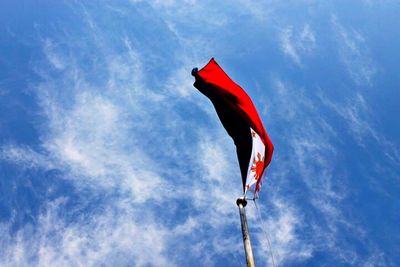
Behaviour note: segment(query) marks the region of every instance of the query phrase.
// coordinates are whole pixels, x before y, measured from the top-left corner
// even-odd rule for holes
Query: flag
[[[245,194],[249,191],[253,192],[256,196],[261,187],[262,178],[265,171],[271,160],[274,147],[265,129],[254,105],[247,93],[229,77],[213,58],[212,58],[206,66],[199,70],[197,68],[193,69],[192,74],[195,78],[194,86],[202,93],[209,98],[214,106],[218,116],[227,132],[233,140],[236,147],[237,155],[242,178],[243,190]]]

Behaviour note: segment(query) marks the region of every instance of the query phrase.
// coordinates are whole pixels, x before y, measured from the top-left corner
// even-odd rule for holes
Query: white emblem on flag
[[[245,194],[249,191],[253,192],[255,194],[261,188],[257,188],[257,184],[259,180],[261,181],[263,173],[264,169],[265,159],[265,146],[262,141],[259,135],[251,128],[250,129],[252,137],[252,150],[246,179]],[[259,187],[262,185],[260,181]]]

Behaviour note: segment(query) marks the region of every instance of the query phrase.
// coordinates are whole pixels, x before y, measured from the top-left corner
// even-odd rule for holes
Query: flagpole
[[[247,200],[243,197],[237,199],[236,203],[239,208],[240,217],[243,240],[245,252],[246,257],[247,267],[255,267],[255,264],[251,245],[249,232],[248,227],[245,210],[245,206],[247,205]]]

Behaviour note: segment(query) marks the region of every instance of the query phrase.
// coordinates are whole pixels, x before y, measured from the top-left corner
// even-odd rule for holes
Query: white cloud
[[[396,164],[400,164],[400,157],[399,148],[385,137],[379,130],[375,124],[376,119],[369,105],[361,93],[357,92],[354,96],[350,98],[344,103],[337,103],[330,100],[320,94],[319,96],[322,102],[336,113],[346,123],[348,131],[357,143],[362,147],[366,147],[368,142],[372,141],[380,146],[384,152],[384,156],[388,158],[392,162]]]
[[[323,103],[332,109],[346,121],[349,129],[358,143],[362,144],[365,137],[370,137],[378,141],[379,139],[378,135],[371,122],[368,118],[373,116],[369,109],[365,100],[363,96],[359,93],[357,93],[352,100],[349,99],[345,105],[334,103],[325,97],[320,95],[320,99],[324,102]]]
[[[277,197],[275,195],[272,199],[274,216],[269,216],[266,221],[259,221],[254,223],[261,232],[257,236],[260,241],[259,248],[261,251],[260,255],[262,260],[267,266],[272,266],[272,257],[274,258],[274,261],[277,266],[281,266],[288,262],[300,262],[309,258],[312,256],[313,248],[313,244],[308,243],[303,241],[301,236],[296,233],[300,225],[304,223],[303,219],[298,215],[293,207],[289,206]],[[268,243],[268,237],[270,241],[273,257],[271,255],[270,246]],[[261,220],[264,218],[260,217]]]
[[[3,145],[0,149],[0,159],[18,164],[23,167],[28,169],[31,168],[40,168],[48,170],[55,167],[52,161],[44,155],[35,151],[29,147],[23,147],[16,145],[9,144],[7,145]]]
[[[316,45],[316,40],[315,35],[311,28],[309,24],[305,24],[301,30],[297,32],[292,26],[287,27],[282,30],[280,34],[280,40],[281,50],[298,65],[302,65],[302,57],[308,55],[315,49]]]
[[[57,46],[53,41],[49,39],[45,39],[44,42],[44,48],[43,46],[44,53],[48,61],[52,67],[58,70],[61,70],[65,68],[65,58],[64,58],[60,55],[61,54],[56,52],[57,50]]]
[[[269,232],[279,232],[281,237],[272,237],[273,247],[278,247],[277,259],[286,259],[290,262],[304,261],[320,250],[331,251],[340,257],[346,250],[356,253],[349,247],[340,244],[341,238],[338,234],[338,229],[343,227],[357,233],[357,223],[350,223],[351,219],[343,213],[342,200],[347,197],[346,174],[340,175],[336,171],[341,155],[335,148],[335,142],[340,142],[340,136],[321,111],[324,107],[323,102],[318,99],[313,99],[304,94],[304,90],[278,78],[273,78],[272,84],[275,89],[269,99],[271,106],[268,111],[269,122],[273,126],[278,122],[286,121],[287,128],[281,129],[279,134],[285,143],[278,143],[281,147],[276,150],[270,173],[270,183],[275,192],[269,194],[269,198],[276,206],[281,202],[279,194],[285,194],[285,205],[277,210],[285,212],[270,217],[281,222],[283,226],[275,225],[268,226]],[[303,218],[308,212],[303,209],[304,205],[295,205],[298,196],[304,204],[312,206],[314,210],[314,214],[318,214],[318,218]],[[295,183],[297,190],[292,190]],[[270,211],[274,207],[268,207]],[[340,259],[346,262],[346,258]],[[301,235],[294,234],[301,232]]]
[[[295,233],[301,231],[301,235],[297,236],[299,243],[307,242],[304,252],[299,254],[297,259],[301,261],[302,255],[306,258],[319,251],[330,251],[341,262],[352,265],[362,265],[364,261],[357,250],[341,236],[344,232],[360,241],[369,253],[385,253],[366,240],[365,231],[357,219],[346,214],[347,207],[343,203],[352,189],[348,187],[348,173],[336,170],[342,170],[341,159],[344,153],[336,148],[336,144],[342,142],[343,135],[340,128],[327,117],[332,115],[331,111],[339,115],[341,119],[338,124],[347,127],[348,131],[361,146],[365,146],[365,154],[370,153],[370,144],[378,144],[383,154],[387,155],[388,162],[384,163],[386,169],[393,169],[392,164],[397,164],[397,150],[379,131],[374,124],[374,116],[365,98],[360,93],[356,93],[343,103],[335,102],[324,97],[322,91],[319,98],[311,98],[304,94],[302,89],[294,86],[278,78],[273,78],[274,93],[269,97],[270,106],[268,110],[268,118],[272,126],[277,125],[275,121],[287,121],[286,128],[280,130],[279,134],[284,141],[276,151],[272,165],[273,171],[271,184],[275,190],[282,193],[293,192],[293,182],[301,193],[301,201],[306,202],[314,208],[314,214],[318,214],[318,218],[297,219],[282,221],[287,222],[299,221]],[[374,177],[366,176],[366,181],[373,184],[373,190],[379,190],[387,195],[386,191]],[[295,214],[308,214],[300,205],[289,204]],[[294,203],[297,199],[296,194],[287,196],[286,203]],[[283,235],[290,237],[290,227],[283,227],[281,231]],[[303,251],[300,247],[287,249],[288,252]],[[269,198],[273,201],[277,193],[270,193]],[[272,226],[268,226],[269,231],[274,231]],[[374,171],[378,170],[373,166]]]
[[[336,16],[332,16],[331,22],[336,36],[337,44],[339,48],[340,57],[348,72],[353,81],[358,85],[371,85],[373,81],[373,78],[377,71],[377,68],[370,55],[368,46],[367,41],[363,35],[358,31],[354,29],[348,29],[343,26],[338,20]]]
[[[171,234],[168,230],[160,225],[156,225],[145,218],[132,214],[132,210],[123,205],[117,210],[106,210],[101,214],[69,223],[63,217],[63,205],[67,204],[68,199],[59,199],[49,203],[45,211],[39,218],[35,229],[28,225],[18,231],[15,237],[7,241],[2,247],[0,263],[4,266],[71,266],[126,265],[145,266],[149,265],[158,266],[176,266],[165,254],[167,246],[165,242],[167,236]],[[4,233],[10,230],[4,224],[0,229]]]
[[[209,124],[193,129],[191,121],[185,120],[176,110],[183,99],[189,99],[196,109],[209,112],[213,107],[203,98],[206,108],[192,99],[191,68],[172,71],[164,79],[165,88],[151,88],[152,75],[146,72],[146,60],[138,50],[132,38],[124,35],[116,45],[118,49],[106,44],[101,27],[87,14],[86,42],[94,41],[97,46],[90,49],[100,51],[95,60],[101,63],[91,66],[104,75],[94,81],[90,79],[90,69],[80,63],[81,49],[86,49],[86,43],[70,42],[67,35],[60,37],[68,46],[64,52],[51,47],[59,41],[48,40],[44,43],[43,50],[49,64],[45,66],[35,66],[42,80],[35,89],[46,122],[40,130],[41,151],[28,147],[14,146],[4,147],[2,155],[9,161],[25,167],[55,168],[61,171],[60,177],[72,185],[77,194],[83,194],[76,209],[86,209],[96,202],[103,212],[90,211],[75,219],[67,207],[68,199],[61,199],[57,202],[44,201],[36,221],[21,228],[15,236],[7,234],[4,240],[5,253],[1,264],[11,266],[26,266],[34,264],[42,266],[70,266],[125,265],[133,263],[137,266],[173,266],[204,257],[211,266],[218,255],[228,255],[242,247],[236,243],[229,246],[223,242],[223,236],[233,223],[239,226],[234,201],[240,192],[241,180],[233,166],[235,161],[233,145],[221,128],[214,141],[200,138],[196,131],[207,133],[210,129]],[[56,58],[65,60],[62,68],[54,62]],[[185,205],[191,208],[181,216],[180,209]],[[49,73],[55,68],[63,74],[54,76]],[[218,143],[231,147],[227,153]],[[184,258],[188,250],[194,253],[190,258]],[[240,233],[231,238],[240,240]],[[4,225],[2,231],[7,232],[9,227]],[[100,200],[93,196],[104,195]],[[193,146],[187,146],[189,138]],[[223,159],[229,154],[233,155],[228,159]],[[211,253],[218,250],[219,254]]]

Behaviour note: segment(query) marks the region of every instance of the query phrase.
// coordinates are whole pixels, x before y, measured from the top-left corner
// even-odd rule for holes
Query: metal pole
[[[255,264],[251,245],[249,232],[248,227],[245,210],[245,206],[247,205],[247,202],[245,198],[238,198],[236,202],[239,208],[239,210],[241,222],[242,233],[245,252],[246,257],[247,267],[255,267]]]

